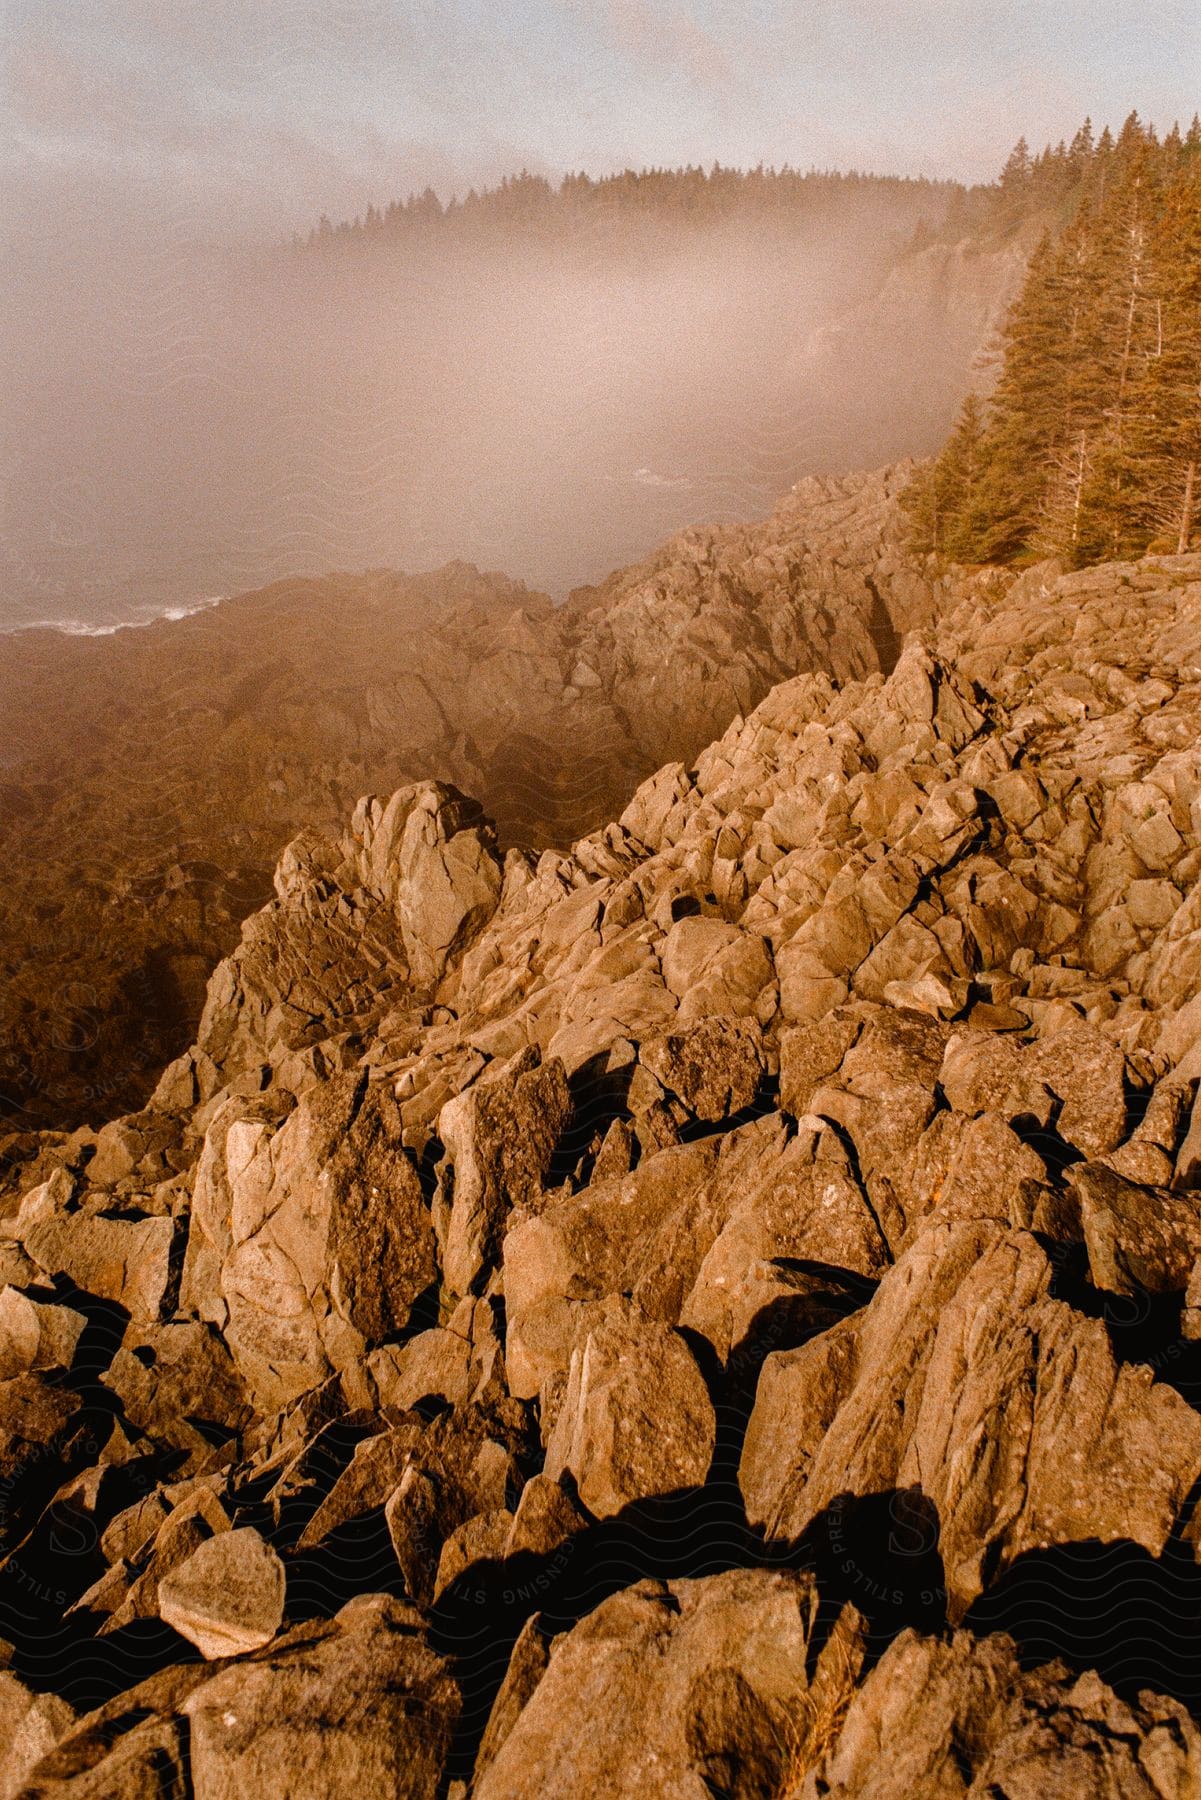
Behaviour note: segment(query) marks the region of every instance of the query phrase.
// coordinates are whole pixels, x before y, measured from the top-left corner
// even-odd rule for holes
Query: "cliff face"
[[[952,573],[940,617],[907,637],[887,677],[852,640],[840,681],[808,671],[775,686],[694,760],[660,767],[617,817],[563,850],[505,851],[478,805],[428,779],[359,803],[340,833],[304,832],[277,865],[274,896],[212,979],[196,1045],[167,1070],[149,1106],[102,1129],[11,1145],[3,1229],[4,1627],[17,1641],[2,1697],[19,1725],[14,1784],[31,1794],[589,1794],[1191,1796],[1201,1781],[1194,1508],[1201,1467],[1201,1121],[1201,556],[1059,574]],[[646,593],[630,577],[572,607],[557,628],[638,643]],[[705,592],[725,591],[698,549],[686,559]]]
[[[739,710],[746,714],[779,679],[810,668],[855,677],[889,664],[898,631],[935,613],[941,597],[898,548],[895,502],[905,467],[872,476],[802,482],[763,524],[684,531],[649,559],[556,607],[518,584],[457,563],[431,576],[366,575],[282,583],[182,621],[90,640],[36,632],[0,640],[0,704],[21,759],[4,769],[0,845],[6,876],[0,899],[0,1086],[11,1126],[90,1123],[146,1100],[163,1065],[192,1039],[212,966],[236,944],[240,919],[269,895],[271,871],[282,847],[302,826],[336,829],[362,793],[431,777],[481,797],[505,844],[564,845],[618,811],[637,782],[667,758],[691,759]]]
[[[990,349],[1023,282],[1029,259],[1046,222],[1033,219],[1014,235],[996,242],[967,237],[955,243],[935,242],[897,262],[876,292],[839,319],[812,334],[799,348],[790,374],[803,374],[802,389],[837,394],[838,416],[822,421],[822,452],[835,467],[848,455],[883,461],[903,454],[939,448],[968,388],[987,390],[995,377],[996,363]]]

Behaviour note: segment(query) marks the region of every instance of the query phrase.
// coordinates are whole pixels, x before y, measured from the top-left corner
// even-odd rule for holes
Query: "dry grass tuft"
[[[774,1800],[800,1800],[809,1772],[818,1769],[839,1739],[856,1689],[856,1684],[863,1660],[862,1642],[843,1616],[836,1625],[818,1663],[812,1683],[801,1698],[787,1735],[783,1775]]]

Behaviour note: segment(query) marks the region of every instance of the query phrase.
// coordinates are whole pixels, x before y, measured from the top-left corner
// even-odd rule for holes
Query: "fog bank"
[[[44,618],[101,624],[252,586],[287,573],[376,566],[423,569],[457,557],[507,571],[558,595],[642,554],[682,523],[758,516],[799,476],[934,448],[964,381],[976,324],[937,326],[924,347],[899,320],[900,343],[854,328],[854,320],[922,265],[909,252],[917,225],[939,226],[950,189],[893,182],[825,199],[806,216],[757,203],[702,220],[613,206],[548,221],[521,195],[508,219],[470,228],[348,233],[302,249],[210,247],[196,219],[133,214],[12,221],[5,328],[1,627]],[[893,349],[930,379],[890,386]]]

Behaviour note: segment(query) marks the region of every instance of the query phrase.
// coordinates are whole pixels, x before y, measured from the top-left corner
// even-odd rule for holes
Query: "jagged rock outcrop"
[[[1095,1674],[1077,1675],[1057,1664],[1022,1672],[1011,1642],[1001,1635],[979,1643],[963,1632],[946,1642],[932,1641],[907,1631],[892,1644],[850,1704],[833,1750],[797,1791],[806,1799],[898,1800],[914,1793],[948,1798],[1004,1794],[1018,1800],[1070,1800],[1085,1794],[1104,1800],[1182,1799],[1193,1790],[1201,1772],[1201,1743],[1195,1722],[1179,1704],[1144,1691],[1133,1704],[1121,1701]]]
[[[360,804],[342,835],[307,834],[282,857],[274,896],[212,979],[200,1035],[143,1110],[94,1133],[32,1135],[10,1150],[1,1210],[1,1627],[14,1641],[4,1703],[22,1723],[18,1792],[36,1794],[305,1793],[718,1793],[1189,1796],[1196,1790],[1201,1679],[1189,1636],[1201,1587],[1196,1498],[1201,1477],[1201,1017],[1193,977],[1201,936],[1201,556],[1087,571],[954,572],[943,617],[909,636],[889,676],[795,675],[687,765],[670,762],[570,852],[500,852],[475,806],[433,783]]]
[[[636,783],[670,757],[688,761],[739,711],[748,712],[780,678],[810,667],[848,677],[890,666],[899,632],[933,617],[942,599],[940,578],[912,567],[900,546],[895,502],[906,466],[873,475],[803,481],[764,523],[685,530],[650,557],[555,607],[546,596],[460,563],[420,578],[378,573],[283,582],[189,618],[95,640],[39,631],[0,638],[0,695],[9,743],[22,753],[4,767],[0,835],[7,880],[0,901],[0,1104],[9,1126],[91,1124],[145,1102],[164,1064],[193,1039],[212,967],[237,944],[240,919],[267,897],[282,847],[301,832],[338,833],[359,797],[437,778],[481,799],[506,845],[565,845],[617,813]],[[389,909],[418,906],[397,944],[409,971],[435,980],[458,933],[492,903],[499,880],[489,847],[469,835],[481,815],[467,803],[461,821],[426,797],[355,814],[361,887],[374,894],[391,866]],[[278,866],[281,878],[321,886],[309,841]],[[342,919],[324,917],[331,960],[348,960]],[[306,1004],[278,985],[280,1007]]]
[[[859,1318],[793,1352],[774,1352],[763,1367],[739,1475],[749,1519],[773,1539],[798,1539],[844,1497],[917,1491],[935,1507],[949,1618],[957,1624],[986,1585],[1024,1552],[1087,1540],[1132,1541],[1159,1557],[1201,1474],[1201,1418],[1173,1388],[1144,1367],[1117,1365],[1103,1324],[1050,1297],[1052,1262],[1035,1237],[980,1218],[970,1223],[931,1222],[887,1274]]]
[[[715,1787],[732,1795],[782,1792],[801,1709],[836,1679],[832,1671],[841,1637],[816,1651],[818,1596],[812,1579],[768,1571],[735,1570],[703,1580],[674,1583],[644,1582],[608,1599],[552,1648],[547,1669],[475,1788],[480,1800],[516,1800],[517,1795],[579,1792],[608,1797],[647,1793],[678,1797]]]

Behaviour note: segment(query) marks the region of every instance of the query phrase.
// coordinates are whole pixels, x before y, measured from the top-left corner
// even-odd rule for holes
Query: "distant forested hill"
[[[491,188],[442,201],[431,188],[335,224],[326,216],[305,236],[294,236],[291,249],[306,252],[413,246],[433,239],[461,244],[520,235],[562,239],[600,226],[618,238],[635,239],[644,228],[681,235],[716,224],[737,221],[782,229],[856,220],[884,223],[891,232],[912,231],[918,246],[937,237],[950,241],[1012,228],[1036,212],[1058,210],[1075,199],[1088,157],[1080,154],[1087,129],[1069,146],[1065,141],[1034,156],[1022,140],[997,181],[969,187],[955,181],[815,169],[702,167],[631,169],[597,179],[575,172],[556,183],[524,171]]]
[[[836,216],[887,217],[891,225],[929,232],[943,227],[953,206],[965,224],[973,206],[959,183],[834,171],[756,168],[744,171],[715,164],[711,167],[630,170],[598,179],[577,172],[556,183],[524,171],[492,188],[441,202],[432,188],[335,225],[325,216],[306,238],[294,237],[293,248],[311,251],[341,247],[401,247],[436,236],[443,242],[468,243],[530,234],[546,239],[567,237],[599,226],[619,237],[634,239],[645,226],[681,234],[713,224],[738,220],[808,227]]]
[[[916,547],[968,562],[1020,562],[1056,554],[1074,566],[1157,551],[1184,552],[1192,540],[1201,500],[1201,121],[1160,139],[1132,113],[1116,139],[1107,129],[1096,141],[1086,126],[1068,151],[1076,193],[1067,227],[1042,239],[1001,336],[999,380],[988,400],[970,396],[946,447],[909,493]],[[1017,194],[1045,179],[1039,165],[1015,152],[1006,179]]]

